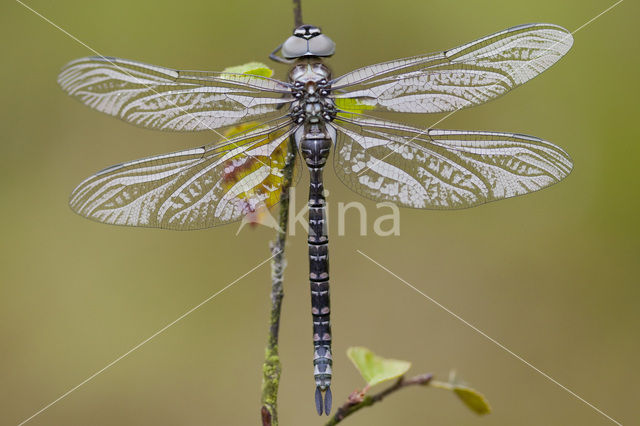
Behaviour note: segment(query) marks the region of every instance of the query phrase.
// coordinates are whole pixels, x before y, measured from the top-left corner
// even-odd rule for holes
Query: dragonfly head
[[[327,36],[323,34],[320,28],[312,25],[301,25],[294,30],[292,35],[283,43],[281,48],[282,56],[287,59],[296,59],[306,57],[328,57],[333,55],[335,51],[335,43]]]
[[[294,29],[293,34],[294,36],[303,38],[308,39],[315,37],[322,34],[321,28],[311,25],[302,25]]]

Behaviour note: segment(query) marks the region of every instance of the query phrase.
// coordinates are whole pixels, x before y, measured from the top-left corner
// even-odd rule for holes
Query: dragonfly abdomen
[[[332,143],[332,138],[324,123],[307,123],[299,137],[299,144],[301,152],[310,172],[309,209],[309,233],[308,237],[309,259],[309,274],[313,323],[314,365],[314,376],[316,384],[316,407],[319,414],[331,412],[332,399],[330,386],[332,371],[329,280],[328,237],[326,215],[326,202],[324,194],[323,178],[322,173],[328,157]]]

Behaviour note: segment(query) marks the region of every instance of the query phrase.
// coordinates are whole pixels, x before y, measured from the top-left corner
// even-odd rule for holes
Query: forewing
[[[112,57],[88,57],[73,61],[65,66],[58,77],[58,82],[65,91],[85,104],[99,111],[112,115],[139,126],[161,130],[184,131],[211,130],[264,116],[277,111],[278,107],[291,101],[287,85],[279,81],[260,76],[241,74],[175,70]]]
[[[289,136],[293,130],[289,123],[270,126],[263,126],[220,144],[151,157],[110,167],[83,181],[73,192],[70,199],[70,206],[78,214],[97,221],[110,224],[188,230],[211,227],[239,220],[245,215],[253,213],[261,206],[271,207],[280,200],[285,162],[289,153]]]
[[[342,182],[354,191],[368,198],[379,201],[390,201],[402,206],[425,209],[454,209],[467,208],[488,202],[533,192],[558,182],[568,175],[572,168],[572,162],[567,153],[557,146],[535,137],[509,133],[470,131],[456,131],[432,129],[424,131],[399,124],[371,119],[361,120],[338,120],[334,122],[338,134],[334,160],[335,170]]]
[[[498,97],[536,76],[557,62],[571,47],[573,40],[571,34],[564,28],[550,24],[527,24],[511,28],[444,52],[413,57],[364,67],[338,78],[333,82],[334,94],[339,107],[341,102],[363,106],[367,109],[390,111],[426,113],[439,113],[477,105]]]

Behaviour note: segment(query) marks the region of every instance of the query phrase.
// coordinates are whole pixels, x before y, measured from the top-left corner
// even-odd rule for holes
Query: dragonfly
[[[537,191],[565,179],[573,167],[569,155],[561,148],[540,138],[516,133],[422,129],[386,120],[368,112],[450,113],[495,99],[553,66],[570,48],[574,40],[567,30],[554,24],[536,23],[512,27],[449,50],[366,66],[334,79],[324,60],[335,53],[335,43],[316,26],[302,25],[269,55],[272,59],[291,65],[287,82],[259,75],[224,72],[182,71],[111,57],[88,57],[72,61],[63,68],[57,81],[66,92],[90,107],[141,127],[170,131],[214,131],[253,122],[248,129],[208,145],[114,165],[92,175],[77,186],[70,195],[70,206],[76,213],[93,220],[109,224],[182,230],[207,228],[238,221],[262,207],[271,208],[279,202],[285,183],[285,168],[300,155],[309,172],[308,227],[309,272],[313,327],[313,358],[317,414],[331,413],[332,341],[330,318],[328,239],[323,172],[331,153],[336,176],[349,188],[363,197],[417,209],[461,209]]]

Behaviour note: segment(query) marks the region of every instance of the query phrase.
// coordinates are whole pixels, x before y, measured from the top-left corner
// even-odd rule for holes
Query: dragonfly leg
[[[281,49],[282,48],[282,44],[281,44],[269,54],[269,58],[274,61],[287,64],[291,64],[295,62],[295,60],[287,59],[284,58],[276,55]]]

